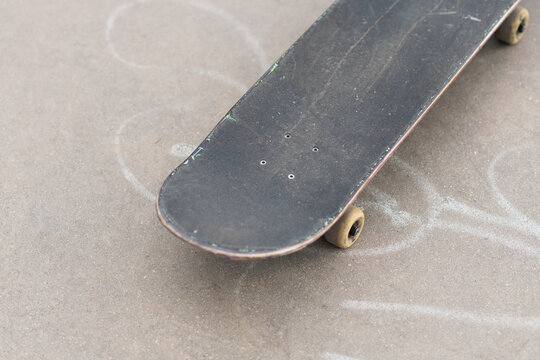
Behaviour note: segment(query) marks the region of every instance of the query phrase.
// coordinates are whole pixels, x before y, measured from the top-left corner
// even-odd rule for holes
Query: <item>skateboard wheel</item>
[[[364,224],[364,214],[362,210],[352,205],[335,224],[325,233],[324,237],[327,241],[336,246],[343,249],[349,248],[351,246],[356,242],[360,235]]]
[[[529,22],[529,14],[528,10],[522,7],[517,7],[504,21],[500,26],[494,35],[501,41],[511,45],[518,43],[522,38],[527,27]]]

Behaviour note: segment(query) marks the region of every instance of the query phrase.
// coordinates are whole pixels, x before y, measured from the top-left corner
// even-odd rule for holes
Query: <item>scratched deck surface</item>
[[[335,3],[266,73],[227,114],[190,157],[167,177],[158,198],[158,211],[162,220],[171,231],[186,241],[232,257],[276,255],[296,250],[317,238],[337,217],[459,72],[515,4],[516,0],[377,0],[343,0]]]

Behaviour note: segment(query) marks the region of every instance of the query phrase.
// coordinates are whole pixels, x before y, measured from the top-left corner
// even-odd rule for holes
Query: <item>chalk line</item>
[[[491,241],[497,243],[515,251],[531,257],[535,257],[540,259],[540,249],[534,247],[528,244],[509,237],[506,237],[495,234],[480,228],[469,226],[462,224],[453,223],[438,219],[435,224],[438,229],[454,231],[461,233],[466,233],[482,239],[486,241]]]
[[[247,43],[256,56],[258,60],[260,68],[264,71],[271,65],[268,59],[265,52],[258,39],[253,34],[249,28],[240,22],[232,15],[226,11],[214,5],[198,1],[188,0],[184,1],[180,0],[140,0],[121,5],[112,11],[107,20],[106,24],[105,35],[108,51],[112,54],[114,58],[126,65],[131,67],[140,69],[159,68],[158,66],[146,64],[141,64],[127,60],[117,51],[112,40],[111,35],[118,17],[123,13],[137,4],[146,4],[162,2],[172,3],[176,3],[190,6],[214,15],[220,18],[237,31]]]
[[[372,186],[373,187],[369,187],[368,192],[376,198],[376,201],[370,201],[362,202],[362,205],[367,209],[372,209],[381,212],[389,217],[393,226],[398,227],[404,227],[413,224],[420,225],[421,221],[420,217],[398,209],[398,203],[396,199],[384,192]]]
[[[436,307],[398,303],[378,302],[367,301],[347,300],[342,303],[342,307],[347,309],[367,311],[397,312],[399,313],[428,316],[445,320],[450,320],[483,326],[490,326],[507,327],[517,329],[538,331],[540,328],[540,318],[536,317],[517,317],[502,315],[479,314],[470,312]]]
[[[383,247],[355,249],[346,253],[350,255],[377,256],[398,252],[414,245],[423,239],[434,228],[470,234],[499,244],[524,255],[538,258],[540,254],[540,249],[521,241],[505,236],[501,236],[482,229],[464,224],[444,221],[439,219],[443,211],[453,211],[482,223],[495,225],[520,232],[527,235],[540,236],[540,226],[534,221],[529,219],[520,212],[505,198],[497,187],[494,172],[495,166],[500,159],[512,152],[526,147],[521,146],[504,151],[497,155],[491,163],[488,173],[489,182],[497,202],[502,209],[510,214],[506,216],[495,215],[469,206],[449,197],[443,197],[421,172],[397,157],[392,158],[390,163],[397,166],[411,175],[412,180],[421,188],[428,203],[428,211],[427,220],[424,221],[419,217],[398,209],[398,202],[389,195],[375,188],[372,192],[377,201],[373,202],[367,201],[361,205],[379,211],[390,217],[393,226],[400,227],[411,225],[419,225],[419,228],[405,239]]]
[[[155,202],[156,196],[145,187],[135,176],[129,169],[124,160],[121,149],[121,137],[126,127],[134,121],[141,117],[166,110],[185,111],[186,107],[179,105],[178,106],[162,107],[155,108],[142,112],[138,113],[123,121],[117,130],[114,137],[115,151],[116,157],[121,169],[122,173],[126,179],[139,193],[150,201]]]
[[[479,209],[474,208],[460,202],[459,202],[452,198],[447,198],[447,202],[443,204],[445,210],[453,211],[459,214],[462,214],[479,222],[497,225],[517,231],[527,235],[536,235],[534,231],[531,231],[528,227],[524,227],[523,224],[522,219],[517,219],[512,216],[505,216],[495,215]]]
[[[224,10],[213,5],[206,3],[198,1],[200,0],[194,1],[193,0],[188,2],[191,5],[207,11],[222,18],[234,27],[244,38],[251,46],[252,50],[258,58],[261,69],[264,70],[268,69],[270,65],[269,61],[264,50],[260,44],[259,40],[253,35],[251,31],[248,27],[241,23],[236,19],[229,13]]]
[[[499,206],[505,210],[515,219],[519,221],[526,230],[538,237],[540,237],[540,225],[523,214],[506,199],[498,187],[496,182],[495,169],[498,162],[505,157],[513,152],[527,148],[531,148],[532,146],[525,145],[523,146],[519,146],[508,149],[498,154],[490,163],[488,170],[488,180],[495,196],[495,199]]]
[[[432,229],[441,210],[441,206],[439,206],[443,201],[443,199],[423,174],[395,155],[390,159],[389,163],[397,166],[412,175],[412,180],[422,189],[428,204],[428,208],[427,221],[421,224],[418,229],[405,239],[400,241],[397,241],[389,245],[380,247],[353,249],[346,252],[350,255],[371,256],[378,256],[397,252],[403,250],[412,246],[418,242]]]
[[[226,75],[221,74],[215,71],[206,69],[195,69],[194,72],[199,75],[208,77],[217,80],[234,88],[240,92],[245,93],[248,89],[245,85]]]
[[[335,353],[328,352],[324,352],[326,353],[320,354],[321,358],[328,360],[361,360],[361,358],[359,358],[351,357]]]
[[[121,169],[122,173],[128,182],[144,197],[155,203],[156,196],[151,192],[139,181],[126,164],[122,155],[121,144],[121,137],[126,127],[139,118],[148,115],[158,112],[168,110],[182,111],[191,110],[183,105],[176,105],[172,106],[158,107],[138,113],[123,121],[118,128],[115,134],[114,140],[116,157]],[[230,77],[211,70],[198,69],[194,72],[199,75],[212,78],[232,87],[240,92],[244,92],[246,88],[242,84]],[[197,148],[193,144],[177,143],[172,146],[170,152],[173,156],[182,157],[189,148]],[[187,156],[191,155],[191,152],[186,155]]]
[[[183,143],[179,143],[172,146],[170,151],[171,155],[184,159],[194,152],[197,147],[196,145]]]

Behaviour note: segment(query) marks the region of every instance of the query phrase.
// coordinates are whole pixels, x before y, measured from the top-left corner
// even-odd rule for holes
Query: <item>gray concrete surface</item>
[[[260,75],[328,6],[332,0],[230,0],[126,2],[122,0],[20,2],[8,0],[0,3],[0,187],[0,358],[278,359],[540,359],[540,120],[539,2],[524,0],[534,19],[522,43],[511,49],[491,39],[356,202],[367,211],[367,221],[361,244],[342,252],[321,241],[291,256],[256,262],[233,262],[204,253],[176,240],[157,220],[152,200],[163,179]]]

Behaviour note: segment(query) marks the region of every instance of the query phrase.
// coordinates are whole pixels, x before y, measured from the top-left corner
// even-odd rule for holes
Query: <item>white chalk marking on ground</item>
[[[398,209],[398,203],[396,199],[384,192],[372,186],[369,189],[369,193],[375,197],[376,201],[367,201],[362,203],[363,206],[368,209],[372,209],[380,212],[386,215],[390,218],[392,225],[396,227],[404,227],[412,224],[421,225],[421,219],[417,216]]]
[[[494,326],[536,331],[540,330],[540,318],[536,317],[516,317],[504,315],[479,314],[470,312],[429,306],[414,305],[410,304],[365,301],[349,300],[342,303],[342,307],[353,310],[370,311],[395,312],[399,313],[428,316],[445,320],[451,320],[483,326]]]
[[[266,54],[257,37],[256,38],[248,27],[241,23],[226,11],[214,5],[205,3],[199,1],[165,0],[156,1],[146,0],[140,0],[134,2],[123,4],[112,11],[107,20],[105,32],[106,41],[109,52],[119,61],[128,66],[141,69],[158,68],[157,66],[145,64],[139,64],[128,60],[121,56],[116,49],[112,40],[111,35],[118,17],[123,13],[132,7],[137,4],[165,2],[182,4],[191,6],[198,9],[212,14],[222,19],[238,32],[248,44],[257,57],[260,66],[262,70],[266,70],[270,65]]]
[[[422,239],[427,233],[435,228],[470,234],[486,240],[492,241],[525,255],[539,258],[540,249],[515,239],[494,234],[480,228],[458,223],[447,222],[438,218],[444,210],[453,211],[477,221],[482,224],[494,224],[501,227],[517,231],[527,235],[540,236],[540,228],[537,223],[529,219],[520,212],[505,198],[497,187],[494,172],[495,166],[499,160],[508,154],[524,147],[518,147],[504,151],[495,157],[491,164],[488,172],[489,182],[499,205],[510,214],[506,217],[492,214],[473,208],[450,197],[442,197],[422,173],[395,156],[393,163],[410,174],[412,178],[423,191],[428,202],[428,210],[427,221],[422,222],[421,218],[398,209],[398,202],[389,195],[376,189],[372,192],[378,201],[375,202],[365,202],[367,208],[373,208],[389,216],[394,226],[401,227],[409,225],[418,224],[419,228],[405,240],[398,241],[387,246],[381,247],[352,250],[347,253],[351,255],[378,256],[403,250],[412,246]]]
[[[320,354],[321,358],[328,360],[361,360],[361,358],[351,357],[335,353],[328,352],[324,352],[326,353]]]
[[[189,1],[190,5],[194,6],[220,17],[234,27],[250,45],[252,50],[258,58],[262,70],[268,69],[271,65],[264,50],[260,44],[260,42],[257,37],[255,37],[249,28],[237,20],[229,13],[224,10],[213,5],[198,1]]]
[[[138,113],[123,121],[117,130],[114,137],[115,151],[117,160],[121,168],[122,173],[128,182],[142,195],[150,201],[155,202],[156,196],[145,187],[135,176],[129,169],[124,160],[121,149],[121,137],[126,127],[134,121],[141,117],[161,111],[168,110],[184,111],[187,109],[182,106],[172,106],[170,107],[163,107],[155,108],[142,112]]]
[[[226,75],[224,75],[212,70],[202,69],[195,69],[195,73],[199,75],[208,77],[217,80],[234,88],[240,92],[245,93],[248,89],[247,87],[234,79]]]
[[[135,63],[129,61],[125,59],[117,52],[111,39],[111,33],[114,27],[115,22],[120,14],[130,8],[138,2],[124,4],[116,8],[109,16],[107,20],[106,27],[105,36],[107,45],[109,52],[113,55],[115,59],[131,67],[143,69],[153,67],[146,65],[142,65]]]
[[[126,165],[122,155],[120,140],[122,134],[127,126],[140,117],[164,110],[170,110],[185,111],[190,109],[181,105],[177,106],[159,107],[138,113],[123,121],[117,130],[114,138],[116,157],[124,176],[133,187],[143,196],[153,202],[155,202],[156,196],[149,191],[135,176]],[[210,77],[234,88],[241,92],[245,92],[245,88],[242,84],[230,77],[211,70],[197,69],[196,73],[202,76]],[[170,153],[175,156],[182,157],[188,157],[192,152],[188,152],[188,149],[196,149],[196,145],[181,143],[177,143],[170,148]]]
[[[453,223],[437,219],[435,225],[438,229],[454,231],[456,232],[469,234],[487,241],[492,241],[527,256],[535,257],[540,259],[540,249],[534,247],[528,244],[509,237],[506,237],[495,234],[480,228],[469,226],[462,224]]]
[[[526,148],[532,148],[528,146],[518,146],[503,151],[496,156],[490,163],[488,170],[488,180],[494,194],[497,204],[512,216],[515,220],[519,221],[520,225],[531,234],[540,237],[540,225],[523,214],[506,199],[498,187],[496,182],[495,169],[496,166],[499,161],[508,155],[516,151],[522,150]]]
[[[447,202],[443,205],[445,210],[452,211],[464,215],[481,223],[497,225],[515,230],[527,235],[534,235],[528,229],[524,228],[520,220],[509,216],[501,216],[492,214],[482,210],[471,207],[452,198],[447,198]]]
[[[194,152],[197,147],[198,146],[191,144],[179,143],[172,146],[170,151],[171,155],[184,159]]]
[[[412,246],[422,239],[433,227],[436,219],[441,211],[440,204],[444,201],[432,185],[423,174],[398,157],[395,156],[389,160],[391,164],[396,165],[403,170],[411,174],[412,178],[423,191],[429,205],[428,208],[427,221],[421,224],[415,232],[405,239],[386,246],[351,250],[346,253],[352,255],[371,256],[378,256],[397,252],[403,250]]]

